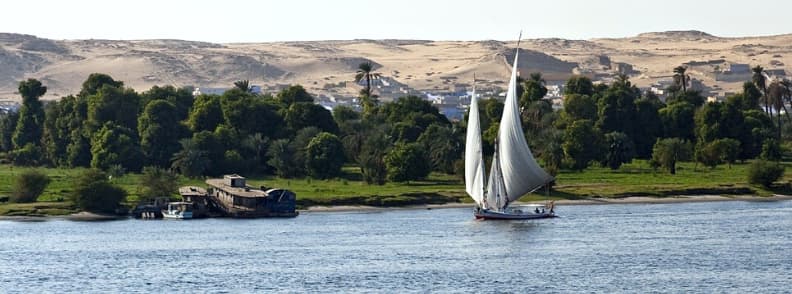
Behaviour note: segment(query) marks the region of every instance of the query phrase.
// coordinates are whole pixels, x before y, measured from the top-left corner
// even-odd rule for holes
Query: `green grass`
[[[563,171],[557,177],[557,182],[549,199],[580,199],[592,197],[655,196],[712,194],[716,195],[743,194],[769,195],[773,193],[790,193],[789,183],[792,179],[790,164],[785,164],[787,171],[784,178],[771,190],[748,184],[746,178],[749,163],[733,165],[730,169],[726,164],[712,169],[702,166],[695,167],[693,163],[679,163],[676,175],[671,175],[662,169],[654,170],[644,161],[636,161],[615,171],[606,168],[592,167],[580,172]],[[269,176],[242,175],[248,177],[248,184],[255,187],[262,186],[284,188],[294,191],[298,196],[298,204],[303,207],[313,205],[369,205],[392,206],[427,203],[470,202],[469,198],[465,196],[463,183],[457,176],[433,173],[425,180],[402,183],[388,183],[382,186],[368,185],[363,182],[358,167],[346,165],[340,178],[327,180],[307,179],[285,179]],[[40,198],[37,204],[0,204],[0,215],[49,214],[63,214],[75,211],[68,201],[74,181],[84,169],[37,168],[51,177],[52,181]],[[111,180],[125,189],[129,194],[127,201],[130,205],[136,203],[140,192],[140,174],[128,174]],[[29,168],[0,165],[0,197],[9,195],[16,176]],[[188,179],[181,176],[179,185],[205,186],[203,179]],[[543,200],[547,198],[541,190],[536,193],[522,197],[523,201]]]

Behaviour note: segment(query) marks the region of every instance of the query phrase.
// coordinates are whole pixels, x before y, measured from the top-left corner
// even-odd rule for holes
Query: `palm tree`
[[[359,65],[355,78],[355,82],[358,83],[363,80],[365,80],[366,84],[365,88],[361,92],[361,98],[364,109],[364,113],[368,113],[373,107],[375,103],[374,99],[377,97],[372,96],[371,85],[371,80],[380,78],[380,73],[373,72],[373,66],[371,62],[367,61]]]
[[[784,86],[777,80],[773,80],[767,89],[767,98],[771,106],[775,109],[777,117],[778,133],[778,137],[780,140],[781,132],[781,109],[784,108],[785,109],[784,103],[784,99],[786,95]]]
[[[245,92],[252,92],[252,88],[250,85],[249,80],[240,80],[235,82],[234,83],[234,87],[241,90]]]
[[[689,75],[686,74],[687,67],[683,66],[679,66],[673,69],[674,74],[673,78],[675,83],[682,88],[683,92],[687,92],[687,85],[690,79]]]
[[[764,95],[765,111],[768,113],[770,113],[769,103],[767,93],[767,87],[766,82],[767,82],[766,78],[764,74],[763,67],[758,65],[752,69],[753,73],[752,80],[755,86],[762,91],[763,97]]]

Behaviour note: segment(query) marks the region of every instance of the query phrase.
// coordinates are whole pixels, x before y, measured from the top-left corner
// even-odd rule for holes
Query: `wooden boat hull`
[[[499,212],[483,210],[474,212],[475,219],[490,220],[520,220],[537,219],[552,218],[557,217],[554,212],[539,213],[535,213],[531,212],[527,213],[521,213]]]

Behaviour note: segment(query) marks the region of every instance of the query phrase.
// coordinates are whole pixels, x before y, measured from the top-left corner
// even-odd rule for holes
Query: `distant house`
[[[722,69],[723,73],[726,74],[731,74],[738,75],[747,74],[751,73],[751,69],[749,64],[733,63],[726,63]]]
[[[770,76],[779,77],[786,77],[786,73],[784,69],[768,69],[764,71]]]
[[[196,87],[193,92],[193,96],[198,96],[203,94],[208,95],[221,95],[233,88],[227,87],[223,88],[203,87]],[[251,88],[251,93],[257,94],[261,94],[262,90],[261,86],[253,85],[249,87]]]

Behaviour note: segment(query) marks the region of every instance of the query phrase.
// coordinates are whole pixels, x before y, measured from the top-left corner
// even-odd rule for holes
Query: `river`
[[[745,292],[762,293],[790,291],[792,283],[792,201],[756,202],[731,201],[700,203],[561,206],[557,210],[562,218],[527,221],[475,221],[470,209],[416,209],[369,212],[327,212],[305,213],[294,219],[212,219],[181,221],[154,221],[130,220],[99,222],[76,222],[56,219],[42,222],[0,221],[0,292],[36,293],[41,292],[337,292],[486,292],[604,292]]]

